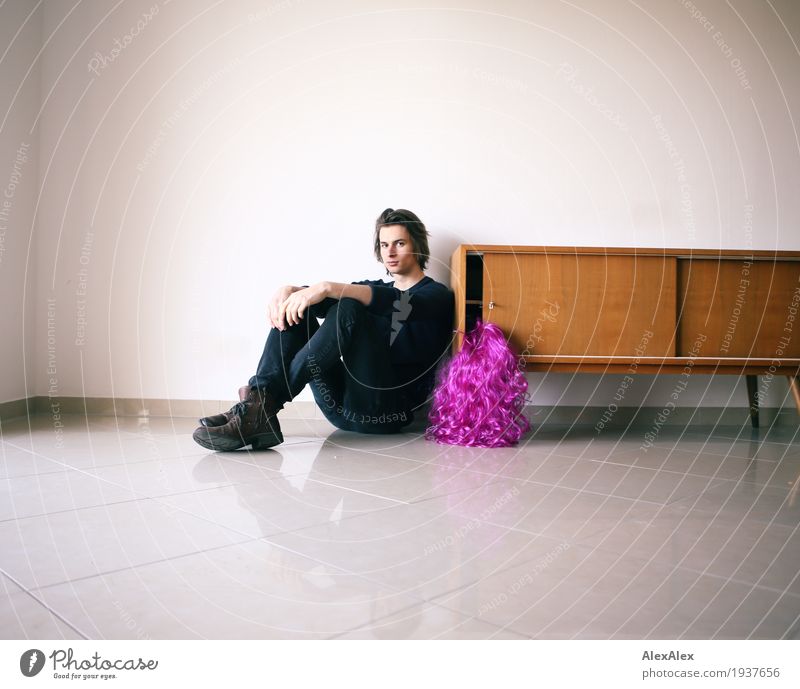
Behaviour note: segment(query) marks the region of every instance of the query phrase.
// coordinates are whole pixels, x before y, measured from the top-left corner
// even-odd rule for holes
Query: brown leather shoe
[[[222,426],[228,423],[234,416],[234,411],[238,405],[234,405],[229,411],[199,419],[199,425],[209,427]],[[244,402],[250,393],[251,388],[248,384],[239,388],[238,394],[240,402]]]
[[[277,413],[281,408],[265,390],[249,388],[246,398],[232,408],[230,421],[221,426],[200,426],[193,432],[193,439],[203,447],[216,451],[232,451],[251,445],[253,449],[266,449],[284,441],[277,417]]]

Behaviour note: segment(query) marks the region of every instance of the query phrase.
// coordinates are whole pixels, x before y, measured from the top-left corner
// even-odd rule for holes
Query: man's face
[[[411,273],[418,265],[418,261],[411,238],[406,228],[400,225],[388,225],[380,228],[379,234],[381,255],[382,260],[388,271],[394,275],[405,275]]]

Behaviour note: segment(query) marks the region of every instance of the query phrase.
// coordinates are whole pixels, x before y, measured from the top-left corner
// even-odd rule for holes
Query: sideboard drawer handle
[[[490,301],[488,305],[489,310],[490,310],[494,309],[495,305],[495,303],[494,301]]]

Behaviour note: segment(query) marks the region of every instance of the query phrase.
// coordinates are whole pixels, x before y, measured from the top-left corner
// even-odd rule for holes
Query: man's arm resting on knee
[[[354,283],[334,283],[329,281],[325,281],[321,283],[325,288],[325,298],[309,307],[307,313],[314,317],[323,318],[327,315],[328,310],[332,306],[341,298],[349,297],[357,300],[368,306],[370,303],[370,299],[374,299],[373,294],[369,289],[369,285]],[[354,286],[357,290],[351,290]]]
[[[342,283],[326,281],[324,283],[326,290],[326,297],[335,298],[333,299],[352,298],[367,306],[371,303],[373,293],[371,286],[362,284]]]
[[[353,298],[367,306],[372,302],[372,288],[368,285],[362,285],[324,281],[292,292],[281,304],[276,318],[272,321],[281,331],[288,325],[290,326],[300,322],[307,310],[312,310],[313,306],[329,299]]]

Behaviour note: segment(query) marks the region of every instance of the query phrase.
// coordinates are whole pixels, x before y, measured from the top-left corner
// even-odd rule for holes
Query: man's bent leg
[[[402,391],[398,389],[390,360],[389,335],[382,332],[378,320],[357,300],[343,299],[328,311],[326,322],[293,361],[291,380],[299,385],[307,383],[311,385],[317,404],[331,423],[340,429],[365,433],[396,433],[411,421],[410,411],[406,408]]]
[[[251,387],[266,389],[280,405],[292,399],[299,391],[292,383],[291,367],[299,353],[318,332],[320,328],[316,318],[307,314],[300,322],[288,327],[284,332],[272,327],[270,331],[255,374],[248,382]]]
[[[386,433],[397,432],[411,421],[410,412],[402,408],[390,360],[388,334],[380,332],[379,323],[359,301],[344,298],[328,310],[322,327],[311,316],[283,331],[272,330],[269,335],[256,374],[250,381],[249,391],[269,401],[267,405],[243,402],[231,409],[231,419],[223,426],[197,429],[194,440],[211,449],[236,449],[263,435],[265,448],[283,440],[275,414],[310,382],[316,401],[326,416],[337,428],[366,433]],[[270,413],[265,416],[260,412],[262,408]]]
[[[245,402],[253,389],[267,390],[280,407],[291,398],[288,391],[288,377],[285,370],[298,352],[318,330],[319,325],[315,317],[311,316],[303,319],[300,323],[288,327],[284,332],[274,327],[270,329],[255,375],[249,380],[248,385],[239,389],[239,402]],[[201,418],[199,422],[201,426],[210,427],[222,426],[230,422],[237,410],[237,404],[232,409],[223,413]]]

